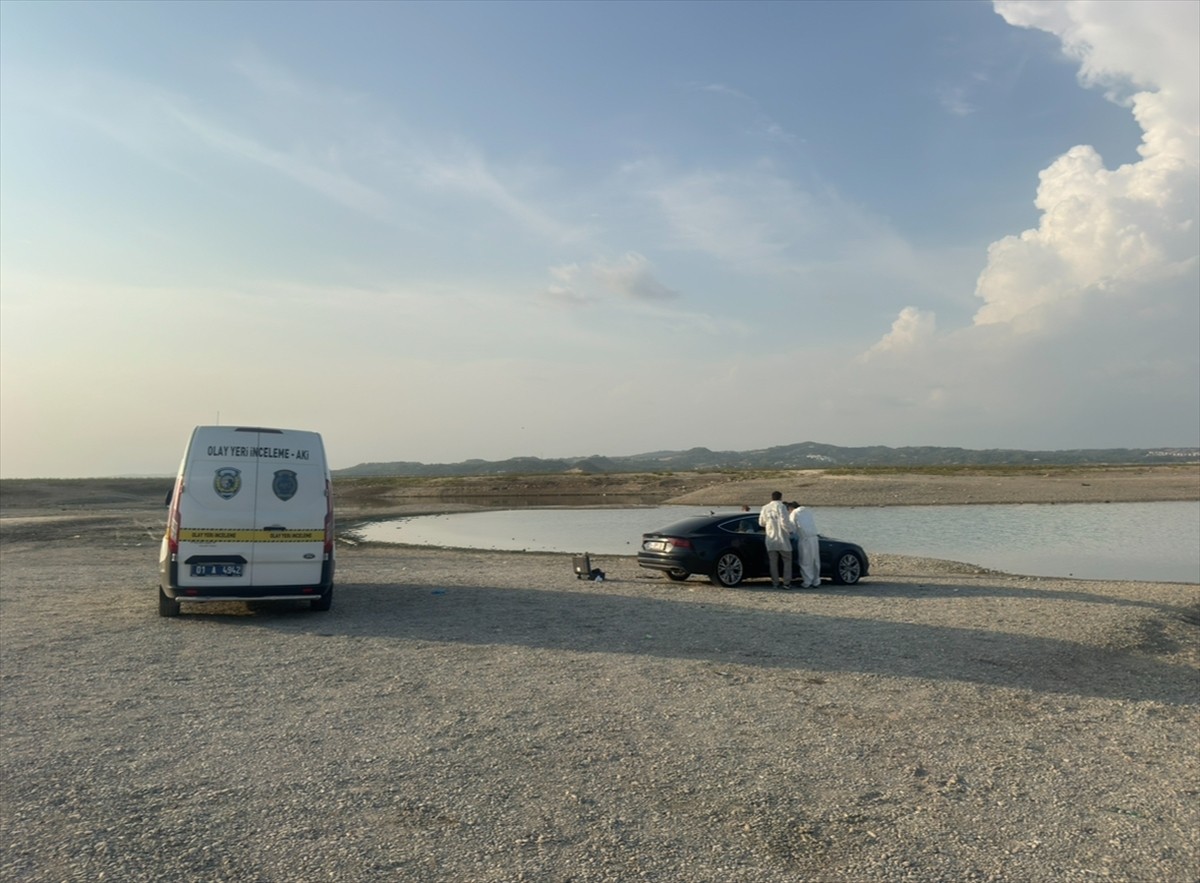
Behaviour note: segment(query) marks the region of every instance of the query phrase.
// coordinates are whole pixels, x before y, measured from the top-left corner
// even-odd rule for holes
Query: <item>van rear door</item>
[[[240,431],[232,427],[196,427],[189,443],[181,470],[180,499],[174,503],[180,518],[178,534],[178,583],[180,587],[204,587],[206,594],[250,586],[252,582],[258,462],[249,452],[257,443],[258,433]]]
[[[327,558],[331,513],[330,489],[322,441],[318,433],[289,430],[283,431],[261,430],[257,438],[257,468],[254,475],[255,524],[256,532],[252,558],[253,586],[319,587],[323,580],[323,566]]]

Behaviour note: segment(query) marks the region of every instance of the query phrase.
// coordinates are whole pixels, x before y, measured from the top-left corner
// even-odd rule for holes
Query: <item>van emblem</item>
[[[296,472],[289,470],[283,469],[275,472],[272,487],[274,494],[282,501],[288,501],[295,495],[298,489],[298,481]]]
[[[224,467],[216,470],[213,484],[214,490],[219,497],[225,500],[230,500],[240,491],[242,484],[240,470],[233,467]]]

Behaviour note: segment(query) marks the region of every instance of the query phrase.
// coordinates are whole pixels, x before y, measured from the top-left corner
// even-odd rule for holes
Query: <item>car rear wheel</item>
[[[855,552],[845,552],[836,560],[833,570],[832,578],[833,582],[842,585],[853,585],[858,583],[862,575],[863,565],[861,560]]]
[[[179,601],[168,597],[160,585],[159,590],[159,603],[158,608],[160,617],[174,617],[180,615],[180,605]]]
[[[667,577],[673,581],[679,582],[687,580],[690,574],[686,571],[680,570],[672,570],[670,571],[665,571]]]
[[[713,583],[725,587],[734,587],[741,583],[745,576],[745,567],[744,563],[738,554],[732,551],[728,551],[723,553],[718,557],[712,574],[710,578]]]

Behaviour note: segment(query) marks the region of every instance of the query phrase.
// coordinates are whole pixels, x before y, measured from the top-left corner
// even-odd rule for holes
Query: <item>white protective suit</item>
[[[791,540],[793,528],[788,515],[786,504],[779,500],[773,500],[762,507],[759,517],[759,523],[765,530],[765,541],[772,583],[776,588],[781,585],[781,568],[782,572],[782,585],[787,588],[792,582],[792,549]]]
[[[798,537],[798,552],[800,579],[803,588],[816,588],[820,586],[819,538],[811,508],[800,506],[791,511],[790,518],[794,531]]]

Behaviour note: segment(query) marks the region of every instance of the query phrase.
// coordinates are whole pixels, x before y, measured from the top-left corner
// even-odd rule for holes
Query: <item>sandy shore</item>
[[[360,479],[338,483],[339,509],[348,517],[384,510],[407,513],[504,504],[507,500],[573,505],[619,505],[627,501],[704,506],[761,505],[774,489],[811,506],[868,506],[1017,503],[1086,503],[1200,500],[1200,463],[1180,466],[938,471],[878,471],[851,473],[823,470],[797,470],[748,475],[741,473],[679,473],[591,476],[586,475],[464,478],[433,480]]]
[[[137,880],[752,881],[1197,881],[1200,872],[1200,585],[1020,578],[947,562],[879,555],[862,585],[788,593],[755,584],[729,591],[695,578],[679,585],[640,570],[632,558],[598,559],[608,578],[602,584],[574,579],[569,556],[340,545],[338,588],[329,614],[290,605],[188,606],[177,620],[157,617],[155,563],[163,513],[157,489],[70,487],[16,489],[0,483],[0,745],[0,878],[7,880]],[[386,502],[384,506],[477,505],[429,497]],[[375,512],[369,493],[355,505]]]
[[[596,475],[496,476],[434,479],[376,478],[335,479],[335,503],[340,518],[393,513],[429,512],[510,505],[622,505],[629,502],[710,506],[760,505],[774,489],[812,506],[864,506],[1017,503],[1084,503],[1200,500],[1200,463],[1146,467],[1056,467],[1044,469],[873,471],[787,470],[765,473],[676,473]],[[171,485],[170,479],[0,480],[0,516],[41,515],[61,511],[160,507]]]

